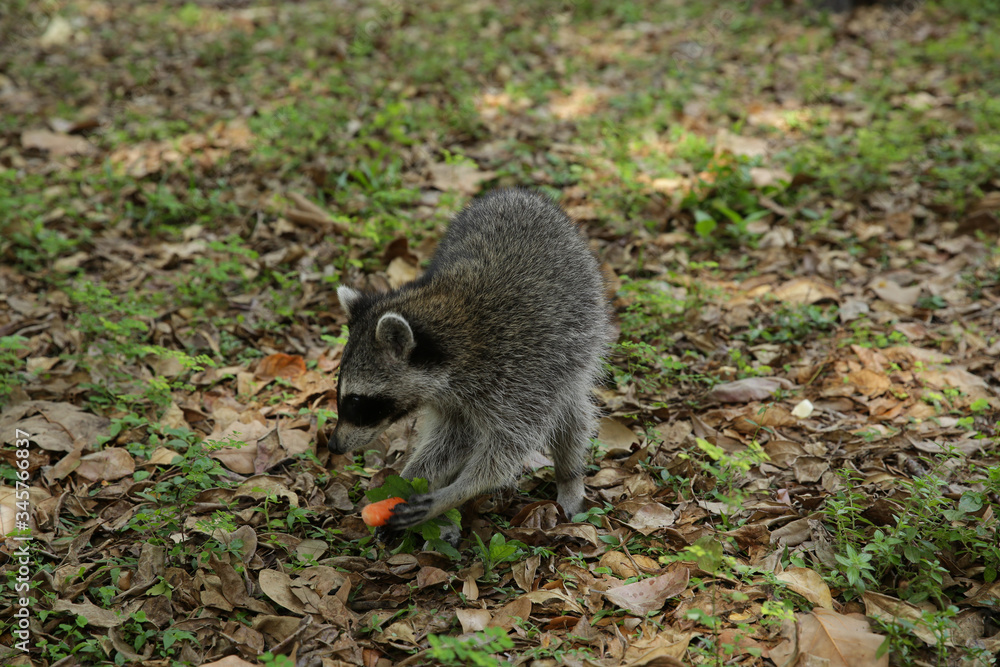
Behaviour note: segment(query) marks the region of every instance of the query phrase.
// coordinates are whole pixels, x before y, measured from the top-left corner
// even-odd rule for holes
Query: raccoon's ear
[[[357,302],[357,300],[361,298],[362,293],[352,288],[342,284],[337,290],[338,297],[341,307],[350,319],[350,311],[353,304]]]
[[[406,360],[415,347],[415,341],[412,329],[406,319],[396,313],[388,312],[381,316],[377,324],[375,336],[378,343],[386,348],[396,358],[400,360]]]

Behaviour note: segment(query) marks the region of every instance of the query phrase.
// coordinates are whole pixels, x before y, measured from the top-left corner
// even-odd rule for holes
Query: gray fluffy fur
[[[559,502],[569,516],[584,510],[583,470],[597,414],[589,392],[603,374],[603,362],[612,334],[601,273],[583,235],[559,207],[548,198],[521,188],[494,191],[474,201],[453,220],[426,273],[415,281],[389,293],[367,294],[342,286],[337,293],[348,316],[350,335],[341,361],[338,397],[341,417],[329,446],[336,453],[366,446],[394,421],[408,414],[420,414],[419,439],[402,473],[407,478],[424,477],[430,481],[430,492],[397,506],[388,526],[398,528],[414,526],[459,505],[473,496],[516,483],[526,453],[549,445],[553,457]],[[381,411],[357,398],[358,416],[353,424],[344,418],[348,396],[379,397]]]

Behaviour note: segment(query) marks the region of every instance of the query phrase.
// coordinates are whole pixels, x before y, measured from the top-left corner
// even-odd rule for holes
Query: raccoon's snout
[[[339,431],[339,427],[334,430],[334,432],[327,443],[328,449],[331,453],[339,454],[343,453],[343,449],[342,449]]]
[[[328,443],[328,448],[332,453],[339,454],[345,454],[357,448],[359,439],[357,429],[353,429],[347,426],[342,426],[342,422],[336,426],[333,434]]]
[[[361,428],[341,420],[337,425],[332,436],[328,442],[328,448],[332,453],[345,454],[363,447],[373,442],[381,433],[384,428]]]

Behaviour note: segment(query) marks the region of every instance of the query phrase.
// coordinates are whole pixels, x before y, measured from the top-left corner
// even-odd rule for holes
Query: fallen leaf
[[[883,373],[879,373],[863,368],[849,374],[847,378],[848,382],[856,388],[859,393],[871,397],[878,396],[888,391],[891,387],[891,382],[887,376]]]
[[[491,619],[491,615],[489,611],[484,609],[458,609],[454,612],[460,623],[463,633],[479,632],[485,629],[488,625]]]
[[[666,574],[642,580],[638,582],[617,587],[604,592],[603,595],[613,604],[641,617],[649,612],[659,610],[665,603],[667,599],[674,597],[686,590],[689,577],[689,570],[685,568],[679,568]]]
[[[506,630],[510,630],[518,620],[524,621],[528,619],[532,609],[532,601],[526,596],[522,596],[505,605],[497,611],[487,625],[487,627],[498,627]]]
[[[761,157],[766,155],[767,151],[767,141],[762,139],[737,135],[723,128],[717,131],[715,139],[716,143],[716,155],[726,152],[739,156],[754,157]]]
[[[639,437],[628,427],[618,420],[609,417],[601,418],[599,427],[598,438],[599,442],[606,446],[607,450],[629,450],[633,444],[639,443]]]
[[[786,584],[790,590],[801,595],[814,604],[825,609],[833,609],[832,595],[829,588],[820,575],[813,570],[807,568],[793,567],[775,575],[776,579]]]
[[[783,627],[783,633],[786,637],[785,641],[770,650],[771,660],[778,664],[799,667],[822,664],[828,667],[888,667],[888,651],[880,658],[875,656],[886,637],[870,632],[868,621],[859,615],[846,616],[818,606],[810,614],[796,614],[796,622]]]
[[[643,505],[635,512],[627,524],[644,535],[649,535],[661,529],[671,526],[676,521],[676,516],[673,510],[659,503],[652,502]]]
[[[914,306],[920,296],[922,289],[919,285],[906,288],[902,287],[894,281],[882,278],[878,278],[872,282],[869,286],[882,300],[906,306]]]
[[[870,591],[866,591],[863,595],[866,616],[902,625],[909,628],[911,632],[930,646],[936,646],[939,640],[934,633],[927,625],[924,620],[923,611],[918,607],[908,602],[886,595]],[[946,645],[952,645],[950,641],[945,641]]]
[[[110,448],[81,457],[79,465],[75,471],[77,475],[90,481],[111,481],[132,475],[135,471],[135,462],[131,454],[127,450],[120,448]]]
[[[126,614],[116,612],[112,610],[102,608],[88,601],[81,603],[74,603],[64,599],[57,599],[52,602],[52,610],[56,612],[68,612],[86,619],[87,624],[97,627],[108,628],[116,627],[129,620]]]
[[[305,361],[301,356],[275,353],[260,360],[254,375],[261,380],[269,380],[278,377],[293,380],[307,371]]]
[[[46,151],[53,157],[65,156],[77,154],[88,154],[94,152],[95,148],[83,137],[52,132],[47,130],[25,130],[21,136],[21,143],[24,148],[42,150]]]
[[[438,163],[430,165],[431,183],[437,190],[446,191],[456,190],[465,195],[470,196],[478,193],[481,188],[481,183],[495,177],[496,173],[492,171],[482,171],[474,164],[466,162],[455,164]]]
[[[792,382],[784,378],[776,377],[753,377],[717,385],[708,392],[707,397],[721,402],[744,403],[755,401],[762,401],[767,399],[780,389],[790,389],[795,386]]]
[[[825,300],[839,300],[839,292],[828,285],[809,278],[795,278],[774,289],[772,293],[776,298],[787,303],[798,304],[810,304]]]

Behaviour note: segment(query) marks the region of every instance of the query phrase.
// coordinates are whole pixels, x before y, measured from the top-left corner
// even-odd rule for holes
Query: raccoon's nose
[[[339,427],[334,430],[332,435],[328,441],[328,450],[333,453],[337,453],[338,454],[342,452],[341,447],[341,442],[339,434]]]

